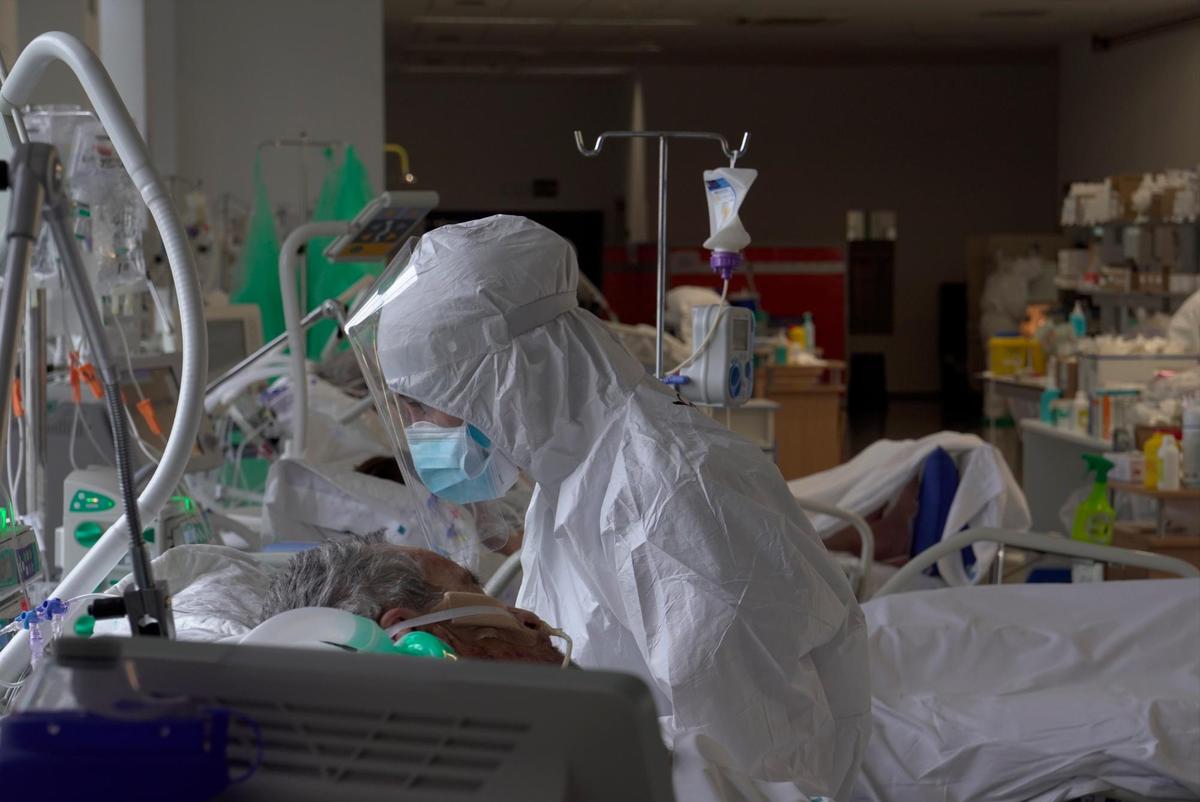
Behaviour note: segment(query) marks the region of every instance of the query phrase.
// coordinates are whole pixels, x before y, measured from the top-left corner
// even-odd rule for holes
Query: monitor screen
[[[250,352],[246,335],[246,320],[239,318],[207,319],[209,374],[210,378],[219,376],[246,357]]]
[[[750,351],[750,339],[751,321],[747,319],[734,320],[732,336],[732,351]]]

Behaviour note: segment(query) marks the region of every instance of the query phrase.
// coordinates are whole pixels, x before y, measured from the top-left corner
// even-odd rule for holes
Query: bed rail
[[[806,512],[834,517],[847,522],[858,532],[861,542],[861,554],[859,564],[859,575],[854,583],[855,594],[860,601],[864,601],[863,595],[866,591],[868,578],[874,559],[875,543],[873,533],[865,519],[855,513],[817,500],[801,497],[795,497],[798,505]]]
[[[1107,546],[1102,546],[1039,533],[1014,531],[983,527],[962,532],[944,540],[922,552],[907,563],[874,594],[876,598],[903,590],[912,579],[943,558],[977,542],[990,542],[1038,552],[1158,571],[1184,577],[1200,577],[1200,569],[1183,560],[1147,552]]]

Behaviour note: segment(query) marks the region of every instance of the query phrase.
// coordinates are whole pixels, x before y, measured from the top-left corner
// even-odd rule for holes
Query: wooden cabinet
[[[1113,546],[1144,551],[1180,559],[1200,567],[1200,534],[1178,533],[1159,534],[1155,523],[1138,523],[1120,522],[1114,528]],[[1142,569],[1123,566],[1108,565],[1106,569],[1106,579],[1174,578],[1174,575]]]
[[[777,462],[785,479],[795,479],[835,467],[842,463],[845,425],[842,403],[844,388],[841,378],[845,363],[829,362],[824,366],[767,366],[766,397],[780,405],[774,418]]]

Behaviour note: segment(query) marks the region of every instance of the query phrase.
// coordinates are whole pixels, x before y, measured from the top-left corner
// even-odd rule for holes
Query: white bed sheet
[[[853,802],[1058,802],[1118,787],[1155,800],[1200,798],[1200,578],[1072,585],[1021,585],[956,588],[899,594],[867,602],[864,607],[869,625],[874,728]],[[170,582],[180,640],[238,639],[259,623],[259,613],[273,569],[246,554],[220,546],[180,546],[154,561],[156,575]],[[122,622],[103,622],[115,632],[124,626]]]
[[[152,561],[155,581],[166,583],[170,593],[177,638],[182,641],[208,642],[242,637],[261,622],[261,613],[274,569],[249,555],[228,547],[213,545],[183,545],[170,550]],[[96,634],[129,635],[129,626],[123,619],[96,622]],[[132,576],[127,576],[109,593],[120,593],[132,584]]]
[[[1184,799],[1200,797],[1200,578],[1072,585],[1027,585],[947,589],[890,596],[865,603],[871,644],[874,728],[854,801],[967,802],[971,800],[1056,802],[1107,789],[1124,789],[1149,798]]]

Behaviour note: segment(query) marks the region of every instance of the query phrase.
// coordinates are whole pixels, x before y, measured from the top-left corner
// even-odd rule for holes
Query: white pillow
[[[171,595],[177,639],[183,641],[215,641],[227,638],[240,638],[261,622],[261,611],[271,580],[273,569],[234,549],[215,545],[180,545],[151,561],[155,580],[166,582]],[[128,635],[128,624],[123,620],[97,621],[96,634]],[[132,585],[132,576],[127,576],[108,593],[119,594]]]

